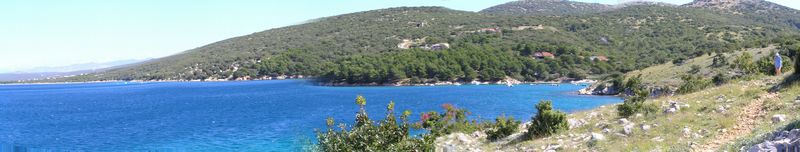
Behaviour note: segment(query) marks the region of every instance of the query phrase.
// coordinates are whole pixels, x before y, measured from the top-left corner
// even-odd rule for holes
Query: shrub
[[[754,62],[753,64],[753,58],[751,54],[746,52],[743,52],[742,55],[736,57],[734,61],[734,67],[743,73],[748,74],[753,74],[757,72],[757,68],[755,64]]]
[[[685,63],[686,57],[679,57],[675,59],[671,62],[676,65],[681,65]]]
[[[712,82],[716,85],[718,86],[721,85],[728,83],[731,79],[731,77],[721,72],[720,72],[712,78]]]
[[[492,127],[488,129],[487,128],[485,132],[487,135],[487,139],[494,141],[495,140],[501,139],[508,136],[517,131],[520,121],[514,120],[514,118],[509,116],[509,117],[500,116],[495,119],[495,123],[490,126]]]
[[[435,111],[431,111],[426,113],[422,113],[421,116],[420,122],[414,126],[415,128],[428,130],[430,135],[434,137],[445,135],[455,132],[471,132],[479,130],[481,127],[475,122],[467,119],[468,111],[464,109],[457,108],[450,104],[444,104],[441,106],[445,109],[445,113],[440,113]]]
[[[396,119],[394,113],[394,103],[391,101],[387,107],[387,114],[384,120],[380,121],[377,125],[368,118],[366,113],[363,108],[366,103],[366,99],[361,96],[357,96],[356,102],[361,108],[357,115],[356,125],[348,130],[347,126],[343,124],[339,124],[338,131],[334,126],[335,122],[333,118],[326,119],[327,130],[324,132],[318,130],[316,131],[318,142],[315,147],[320,151],[340,151],[344,152],[357,151],[433,151],[433,141],[429,135],[422,135],[427,138],[417,138],[408,136],[410,125],[408,122],[408,116],[412,113],[409,111],[404,111],[400,117],[400,124]]]
[[[770,55],[771,56],[766,56],[757,61],[756,63],[758,71],[764,74],[769,75],[773,75],[776,71],[775,72],[774,61],[774,56]],[[782,71],[780,72],[788,72],[794,69],[794,65],[792,65],[792,59],[786,56],[782,56]],[[770,53],[773,54],[775,53]]]
[[[701,78],[702,77],[689,75],[685,75],[681,77],[684,82],[678,89],[676,92],[680,94],[685,94],[690,93],[704,89],[710,86],[710,82]]]
[[[699,73],[701,69],[702,68],[698,65],[691,65],[690,68],[691,69],[687,72],[692,73]]]
[[[712,66],[715,67],[721,67],[729,64],[727,58],[726,58],[724,53],[717,53],[713,58]]]
[[[638,75],[630,78],[625,82],[624,86],[624,90],[626,95],[633,95],[635,90],[642,89],[644,89],[644,87],[642,84],[641,74]]]
[[[538,113],[532,118],[532,122],[528,128],[527,136],[530,138],[546,137],[560,132],[566,130],[568,126],[566,119],[566,113],[552,109],[552,101],[547,100],[543,100],[538,103],[536,107]]]
[[[633,95],[625,99],[625,101],[620,105],[617,108],[618,115],[621,117],[629,117],[637,113],[642,112],[648,113],[652,112],[653,107],[649,106],[646,106],[644,103],[649,96],[650,92],[642,87],[633,90]]]

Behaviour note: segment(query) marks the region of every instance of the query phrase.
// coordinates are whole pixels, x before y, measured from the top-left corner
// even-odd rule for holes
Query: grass
[[[688,107],[684,107],[674,114],[660,113],[643,116],[635,116],[627,119],[634,124],[633,135],[627,136],[622,134],[623,125],[616,122],[620,119],[616,114],[615,105],[609,105],[588,111],[573,113],[568,118],[587,120],[587,124],[581,127],[571,129],[564,133],[545,138],[522,142],[515,145],[490,144],[485,146],[485,150],[503,150],[512,151],[522,149],[540,149],[552,144],[558,144],[564,146],[560,149],[567,151],[584,151],[588,150],[607,151],[648,151],[652,150],[671,151],[683,151],[694,148],[711,140],[723,130],[731,130],[737,122],[737,115],[742,112],[743,108],[765,91],[769,87],[762,81],[769,81],[769,78],[756,80],[736,82],[689,94],[648,100],[647,102],[660,105],[660,109],[667,109],[670,100],[677,101],[683,104],[688,104]],[[601,133],[605,127],[612,131],[604,134],[607,139],[590,145],[588,141],[590,133]],[[725,113],[716,112],[717,106],[729,107]],[[772,126],[768,119],[761,119],[759,124],[767,124],[762,126]],[[651,125],[651,130],[645,131],[640,128],[641,124]],[[683,127],[690,128],[691,132],[688,137],[683,134]],[[721,95],[725,95],[724,101],[716,99]],[[772,128],[766,128],[762,130],[772,130]],[[784,111],[776,111],[775,113],[781,113]]]
[[[690,72],[691,66],[696,65],[701,67],[700,72],[694,73],[710,79],[712,77],[719,72],[727,72],[732,70],[730,66],[718,67],[710,67],[713,63],[713,55],[708,55],[706,54],[695,58],[686,60],[684,64],[678,65],[671,63],[671,62],[650,67],[640,70],[632,71],[626,74],[626,77],[632,77],[641,74],[643,78],[643,83],[659,86],[668,86],[677,87],[682,83],[681,76]],[[765,48],[760,48],[748,49],[745,51],[740,51],[726,54],[726,59],[732,63],[736,56],[738,56],[743,53],[749,53],[753,56],[754,62],[769,54],[769,53],[777,47],[774,46],[770,46]]]
[[[763,123],[753,130],[753,132],[749,135],[739,139],[735,142],[728,145],[722,149],[729,151],[737,151],[742,147],[748,147],[761,142],[770,137],[771,137],[772,133],[779,130],[785,130],[796,129],[796,128],[800,122],[798,115],[800,115],[800,111],[796,110],[800,107],[799,105],[794,105],[794,101],[800,92],[800,84],[796,83],[792,83],[782,87],[784,88],[776,93],[780,94],[779,100],[774,100],[767,102],[773,106],[779,108],[773,108],[765,109],[769,112],[765,116],[770,117],[775,114],[785,114],[787,117],[787,121],[782,123],[774,124],[767,122]],[[793,77],[785,77],[790,79]]]
[[[707,144],[714,140],[725,131],[733,130],[737,123],[737,116],[742,115],[745,107],[762,95],[769,93],[770,88],[780,83],[785,77],[766,76],[762,75],[733,80],[730,83],[687,94],[653,99],[648,99],[646,103],[659,105],[661,110],[666,109],[671,101],[676,101],[682,104],[688,104],[688,107],[683,107],[677,112],[672,114],[660,113],[648,115],[634,116],[627,119],[634,124],[633,135],[622,135],[623,125],[618,123],[616,104],[603,106],[595,109],[575,113],[568,115],[568,119],[578,119],[587,121],[585,125],[549,137],[519,142],[485,142],[482,148],[487,151],[493,151],[497,150],[510,151],[532,150],[539,151],[546,147],[553,145],[562,145],[558,150],[569,151],[685,151],[697,150],[700,145]],[[756,119],[752,132],[733,140],[725,145],[721,145],[719,150],[737,151],[744,146],[746,147],[762,141],[772,132],[782,129],[791,122],[796,122],[800,124],[798,107],[792,103],[800,91],[800,84],[792,83],[778,90],[779,99],[773,100],[764,100],[763,106],[766,111],[765,115]],[[661,80],[674,78],[663,75],[643,74],[643,79],[657,82]],[[771,123],[770,119],[773,114],[785,114],[788,121],[775,124]],[[604,135],[606,139],[595,143],[589,143],[591,133],[600,133]],[[656,71],[669,65],[664,65],[642,70],[643,71]],[[696,61],[702,61],[709,57],[701,57],[687,63],[705,63]],[[645,131],[640,128],[641,124],[651,125],[651,129]],[[683,128],[690,128],[689,136],[684,136]],[[725,107],[726,112],[717,112],[718,107]],[[602,133],[606,127],[610,132]],[[750,50],[763,52],[769,50]]]

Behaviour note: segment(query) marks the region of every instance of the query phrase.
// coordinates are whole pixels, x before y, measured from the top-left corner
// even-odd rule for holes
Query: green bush
[[[774,56],[771,55],[763,57],[756,62],[758,72],[762,73],[766,75],[774,75],[776,71],[774,70],[776,70],[774,66]],[[794,65],[792,65],[792,59],[786,56],[782,56],[782,68],[781,72],[788,72],[794,69]],[[770,54],[774,54],[774,51],[773,53]]]
[[[718,86],[721,85],[728,83],[731,79],[731,77],[721,72],[720,72],[712,78],[712,82],[716,85]]]
[[[357,114],[356,124],[348,130],[347,126],[343,124],[339,124],[338,131],[334,126],[335,122],[332,117],[325,120],[328,127],[325,132],[320,131],[316,131],[318,142],[315,147],[318,151],[334,151],[338,152],[363,151],[433,151],[433,141],[431,137],[425,138],[417,138],[408,136],[410,125],[408,122],[408,116],[412,113],[409,111],[404,111],[400,117],[401,121],[399,124],[394,115],[394,103],[391,101],[387,107],[387,116],[377,124],[371,121],[364,110],[364,106],[367,102],[362,96],[358,96],[356,102],[360,106],[360,110]]]
[[[698,73],[700,72],[702,68],[698,65],[691,65],[690,68],[691,69],[687,72],[692,73]]]
[[[494,141],[495,140],[501,139],[508,136],[517,131],[520,121],[514,120],[514,118],[510,116],[508,117],[500,116],[495,119],[495,124],[491,125],[489,129],[486,129],[485,133],[487,134],[487,139]]]
[[[626,98],[623,104],[619,105],[617,108],[618,115],[621,117],[629,117],[635,114],[640,112],[649,113],[653,112],[654,107],[645,105],[644,103],[649,96],[650,92],[642,87],[637,87],[639,88],[633,89],[633,95]],[[657,111],[657,109],[654,110]]]
[[[549,136],[560,132],[568,129],[568,125],[566,119],[566,113],[552,109],[552,101],[544,100],[539,102],[536,106],[538,113],[532,118],[532,122],[528,128],[527,136],[530,138],[536,138]]]
[[[756,65],[753,61],[753,58],[751,54],[743,51],[742,55],[736,57],[733,64],[736,69],[745,74],[752,74],[757,73],[758,69]]]
[[[710,86],[711,83],[707,80],[706,80],[699,76],[687,75],[682,76],[682,78],[684,82],[677,90],[676,92],[680,94],[685,94],[690,93],[704,89]]]
[[[464,109],[457,108],[450,104],[443,104],[442,106],[446,112],[440,113],[436,111],[431,111],[426,113],[422,113],[421,117],[421,121],[415,125],[415,128],[428,130],[430,135],[433,137],[436,137],[456,132],[473,132],[481,129],[481,126],[474,121],[467,120],[468,111]]]
[[[721,67],[729,64],[727,58],[726,58],[724,53],[717,53],[713,58],[712,66],[715,67]]]

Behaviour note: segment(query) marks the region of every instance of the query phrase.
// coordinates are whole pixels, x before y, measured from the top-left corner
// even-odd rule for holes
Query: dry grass
[[[691,66],[696,65],[702,67],[699,73],[693,73],[709,78],[713,76],[718,72],[727,72],[731,70],[730,67],[712,68],[711,66],[713,62],[713,56],[708,55],[704,55],[692,59],[686,60],[684,64],[676,65],[671,62],[654,66],[640,70],[632,71],[626,74],[627,77],[635,76],[641,74],[643,78],[643,83],[659,86],[677,86],[682,83],[681,76],[688,73],[691,69]],[[753,57],[754,61],[760,59],[764,56],[769,55],[769,52],[775,49],[775,45],[764,48],[749,49],[746,51],[739,51],[731,54],[727,54],[726,57],[730,63],[741,53],[750,53]]]
[[[647,100],[648,103],[660,105],[662,109],[666,109],[672,100],[687,105],[674,114],[661,113],[631,117],[627,119],[634,124],[633,135],[622,135],[623,125],[618,123],[619,118],[616,113],[616,105],[608,105],[591,110],[569,114],[569,118],[586,120],[586,124],[563,133],[546,138],[517,142],[506,142],[484,143],[483,148],[487,151],[518,151],[529,150],[540,151],[549,146],[560,145],[560,150],[566,151],[707,151],[703,147],[720,150],[737,151],[743,146],[751,145],[761,140],[761,136],[784,126],[789,122],[797,120],[800,115],[799,106],[793,104],[795,98],[800,92],[800,85],[789,86],[777,93],[777,97],[769,97],[759,101],[759,97],[768,94],[767,90],[785,77],[776,77],[760,76],[747,80],[737,80],[728,84],[693,93]],[[774,124],[768,119],[775,114],[786,114],[790,121]],[[595,143],[589,143],[591,133],[602,133],[606,139]],[[754,107],[759,108],[759,116],[750,116]],[[650,125],[651,129],[646,131],[641,129],[642,124]],[[724,107],[726,112],[718,112],[718,107]],[[688,134],[684,134],[684,128],[688,128]],[[758,106],[754,106],[753,102],[759,102]],[[611,132],[602,132],[607,128]],[[742,121],[746,119],[753,119],[748,121]]]

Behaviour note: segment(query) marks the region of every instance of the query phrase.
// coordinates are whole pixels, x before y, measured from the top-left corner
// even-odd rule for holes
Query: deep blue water
[[[303,80],[275,80],[267,81],[212,82],[102,83],[31,85],[0,85],[0,151],[10,150],[14,147],[23,147],[32,150],[131,151],[295,151],[303,145],[315,140],[314,128],[325,128],[325,118],[332,117],[338,122],[352,123],[358,107],[354,102],[356,95],[364,95],[367,100],[367,109],[372,119],[381,119],[385,114],[385,107],[391,99],[396,103],[396,111],[411,110],[414,114],[411,118],[416,121],[420,112],[441,109],[441,104],[450,103],[458,107],[467,108],[472,114],[472,118],[489,120],[504,113],[528,121],[535,111],[533,105],[543,98],[553,100],[555,109],[570,112],[589,109],[603,105],[622,101],[615,97],[583,96],[573,94],[582,87],[566,83],[559,86],[539,85],[520,85],[509,87],[500,85],[399,87],[329,87],[312,85]]]

